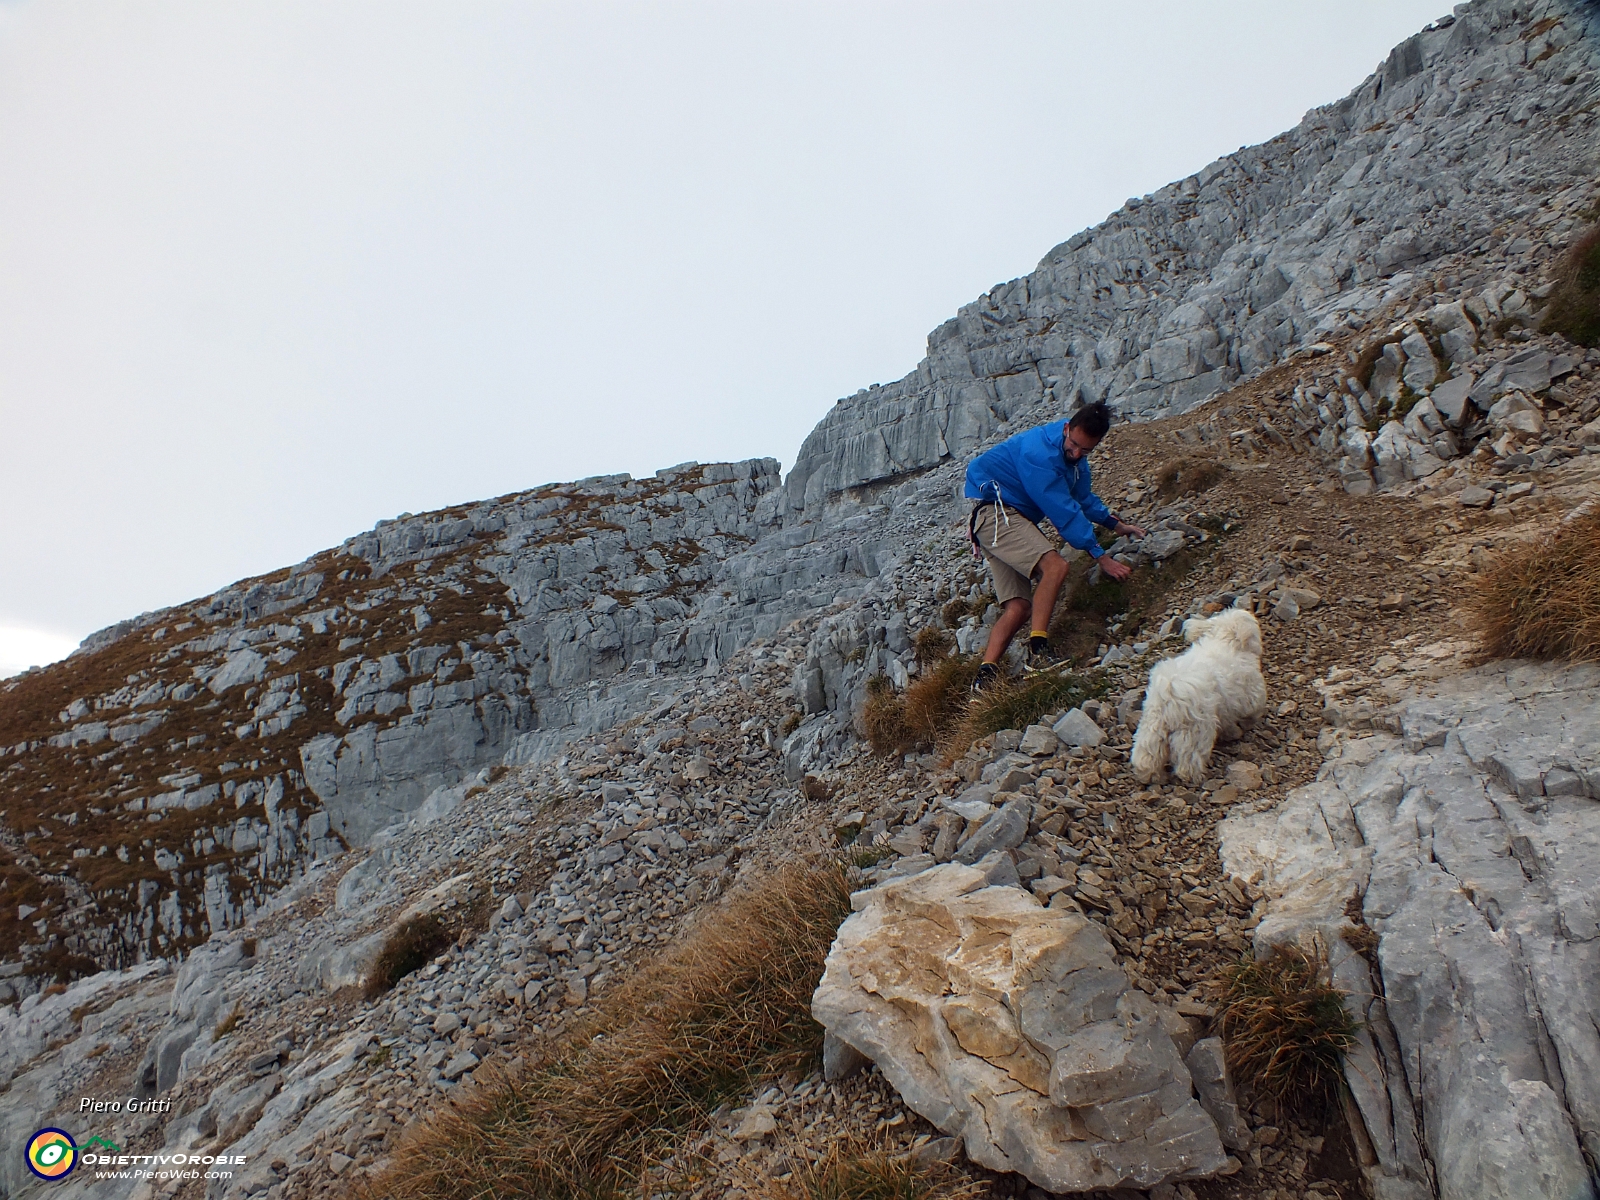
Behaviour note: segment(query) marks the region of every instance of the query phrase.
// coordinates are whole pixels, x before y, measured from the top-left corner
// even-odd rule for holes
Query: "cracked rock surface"
[[[1345,1075],[1371,1138],[1372,1172],[1383,1196],[1567,1199],[1594,1195],[1592,1166],[1600,1157],[1600,707],[1600,667],[1497,664],[1449,678],[1394,710],[1396,731],[1341,741],[1316,781],[1295,790],[1273,811],[1229,817],[1220,828],[1223,858],[1229,871],[1263,888],[1269,901],[1254,936],[1259,950],[1288,942],[1328,947],[1336,981],[1368,1027]],[[1375,949],[1363,956],[1345,939],[1355,921],[1377,933]]]
[[[1153,1187],[1176,1179],[1213,1174],[1228,1165],[1216,1125],[1194,1095],[1190,1074],[1156,1003],[1129,985],[1102,927],[1079,913],[1047,908],[1017,885],[993,884],[982,869],[950,862],[854,895],[854,913],[840,929],[813,1002],[813,1013],[828,1032],[872,1059],[910,1107],[945,1132],[962,1137],[970,1159],[993,1170],[1018,1172],[1055,1193],[1125,1186]]]

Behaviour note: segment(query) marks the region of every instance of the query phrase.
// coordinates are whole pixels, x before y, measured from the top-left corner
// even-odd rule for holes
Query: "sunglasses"
[[[1076,452],[1076,456],[1080,457],[1091,452],[1098,443],[1098,440],[1079,441],[1078,430],[1069,428],[1064,441],[1065,446],[1068,450]]]

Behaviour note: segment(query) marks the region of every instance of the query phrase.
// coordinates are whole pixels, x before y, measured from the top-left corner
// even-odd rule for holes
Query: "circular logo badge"
[[[77,1164],[77,1148],[71,1136],[61,1129],[47,1128],[37,1131],[28,1144],[27,1159],[30,1170],[38,1177],[49,1180],[65,1178]]]

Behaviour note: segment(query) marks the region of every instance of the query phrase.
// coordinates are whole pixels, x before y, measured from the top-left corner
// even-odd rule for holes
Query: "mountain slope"
[[[1058,413],[1075,398],[1109,396],[1130,416],[1181,410],[1309,342],[1318,348],[1420,300],[1438,286],[1484,289],[1486,319],[1528,320],[1540,261],[1578,226],[1589,183],[1600,171],[1595,4],[1477,4],[1406,41],[1362,87],[1282,135],[1137,202],[1051,251],[1035,273],[993,290],[930,335],[930,356],[905,380],[840,401],[811,434],[781,487],[773,460],[663,471],[652,481],[606,476],[386,523],[296,567],[92,636],[67,664],[0,685],[0,804],[5,805],[4,900],[22,915],[0,927],[0,954],[49,954],[48,974],[117,963],[191,944],[242,919],[307,859],[334,854],[496,766],[538,760],[568,740],[664,702],[683,677],[714,668],[749,640],[856,594],[907,550],[885,511],[921,531],[949,526],[960,463],[987,440]],[[849,614],[825,627],[793,684],[808,713],[843,710],[844,719],[810,731],[796,762],[841,744],[867,678],[906,653],[903,645],[846,663]],[[1334,379],[1295,412],[1333,458],[1349,450]],[[1357,445],[1342,469],[1370,477],[1372,449]]]
[[[176,1099],[173,1113],[128,1113],[96,1130],[128,1147],[248,1151],[249,1171],[181,1194],[331,1195],[395,1162],[410,1120],[591,1017],[612,986],[741,879],[862,834],[853,881],[866,886],[946,858],[979,828],[951,807],[985,773],[1007,773],[1033,813],[1011,862],[1103,926],[1130,985],[1200,1022],[1220,968],[1289,929],[1324,938],[1371,1031],[1347,1126],[1300,1123],[1261,1096],[1245,1103],[1255,1140],[1234,1177],[1205,1184],[1212,1198],[1366,1186],[1386,1197],[1525,1195],[1485,1157],[1460,1176],[1437,1169],[1487,1113],[1513,1162],[1559,1161],[1570,1183],[1600,1140],[1585,1064],[1593,1061],[1592,879],[1600,876],[1591,747],[1543,746],[1517,758],[1487,734],[1466,791],[1503,805],[1431,826],[1421,798],[1351,792],[1372,760],[1446,735],[1450,714],[1415,699],[1470,654],[1460,603],[1495,552],[1590,504],[1600,484],[1600,353],[1535,330],[1558,254],[1597,214],[1600,37],[1596,5],[1482,0],[1407,43],[1345,103],[1314,112],[1298,130],[1120,213],[935,332],[944,363],[836,406],[781,486],[771,460],[579,481],[388,523],[294,567],[96,635],[70,662],[0,685],[6,922],[0,1017],[0,1128],[16,1134],[73,1118],[77,1096],[132,1091]],[[1139,565],[1141,591],[1092,590],[1062,610],[1072,648],[1104,699],[1091,707],[1106,743],[1016,758],[1022,728],[885,758],[867,750],[862,705],[921,674],[915,635],[931,630],[972,651],[993,598],[964,544],[959,490],[966,453],[1102,387],[1144,423],[1117,428],[1094,459],[1100,493],[1155,536],[1116,550]],[[1219,750],[1204,788],[1136,784],[1124,768],[1142,680],[1177,618],[1237,602],[1259,614],[1272,709],[1248,736]],[[873,1083],[827,1081],[768,1080],[694,1131],[708,1195],[743,1176],[795,1169],[833,1135],[882,1135],[904,1149],[936,1132]],[[1456,927],[1495,947],[1493,1003],[1565,983],[1511,1026],[1478,1019],[1447,977],[1418,975],[1392,954],[1438,958]],[[359,997],[385,936],[423,911],[449,922],[453,947],[381,997]],[[1328,886],[1367,888],[1356,808],[1383,807],[1387,864],[1363,908],[1322,888],[1320,819],[1339,858]],[[1462,886],[1404,891],[1421,857],[1461,872]],[[1276,839],[1228,850],[1218,831],[1232,817]],[[1553,669],[1531,667],[1502,682],[1548,691]],[[757,1109],[776,1125],[772,1143],[738,1132]],[[0,1173],[9,1195],[30,1182],[13,1159]],[[1449,1011],[1452,1042],[1432,1038],[1426,1018]],[[1476,1075],[1440,1073],[1483,1048]],[[1405,894],[1405,928],[1383,900]]]

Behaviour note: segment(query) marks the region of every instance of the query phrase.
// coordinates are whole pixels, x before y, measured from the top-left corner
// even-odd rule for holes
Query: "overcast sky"
[[[0,674],[62,655],[91,630],[299,560],[385,518],[592,474],[761,455],[791,464],[802,438],[838,397],[913,369],[932,328],[993,284],[1030,271],[1049,248],[1137,196],[1284,129],[1357,85],[1396,43],[1448,8],[1444,0],[1115,3],[568,3],[240,0],[232,3],[0,0]]]

